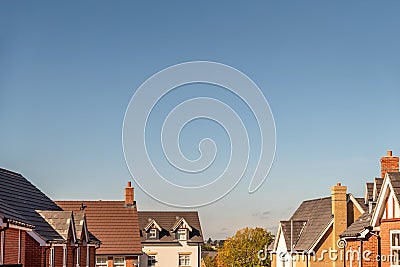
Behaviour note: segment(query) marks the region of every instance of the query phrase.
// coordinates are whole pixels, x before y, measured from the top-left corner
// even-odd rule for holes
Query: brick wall
[[[353,252],[355,251],[360,252],[363,267],[374,267],[378,266],[379,254],[378,247],[378,239],[375,235],[370,235],[363,241],[362,246],[362,252],[361,249],[361,244],[360,240],[353,239],[347,241],[346,252],[346,266],[359,266],[359,261],[358,254]],[[352,252],[353,258],[350,257],[350,251],[354,251]],[[350,261],[352,261],[352,265],[350,265]],[[371,252],[368,255],[367,252]],[[363,252],[365,256],[363,258]]]
[[[381,177],[384,178],[386,173],[389,172],[398,172],[399,170],[399,157],[395,156],[392,156],[392,151],[388,151],[387,156],[381,158]]]
[[[18,246],[19,240],[19,230],[11,228],[9,229],[8,229],[4,232],[5,236],[5,252],[4,263],[7,264],[17,264],[18,262],[18,250],[19,244]]]
[[[380,227],[381,245],[381,254],[386,257],[390,256],[390,231],[393,230],[400,230],[400,219],[393,219],[391,220],[382,220]],[[387,261],[382,261],[382,267],[386,267],[390,266],[390,262],[387,258],[386,260]]]
[[[29,235],[28,234],[24,234],[25,240],[25,262],[24,266],[38,267],[43,265],[41,264],[43,260],[43,256],[42,249],[38,243]]]

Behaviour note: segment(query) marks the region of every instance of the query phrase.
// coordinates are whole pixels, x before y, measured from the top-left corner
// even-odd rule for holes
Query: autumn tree
[[[224,243],[222,247],[218,250],[218,254],[217,258],[218,266],[225,267],[242,266],[240,267],[244,267],[269,266],[270,263],[268,258],[268,256],[266,260],[260,260],[258,252],[271,244],[273,240],[271,233],[262,228],[245,228],[236,232],[234,236],[227,239]]]
[[[207,256],[205,256],[203,260],[204,260],[204,263],[206,267],[217,267],[218,265],[217,266],[217,261],[215,257]]]

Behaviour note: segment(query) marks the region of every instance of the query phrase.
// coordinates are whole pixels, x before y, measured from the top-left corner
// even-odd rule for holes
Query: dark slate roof
[[[400,172],[392,172],[388,173],[389,178],[395,194],[399,202],[400,200]]]
[[[296,245],[304,228],[306,227],[307,221],[303,220],[301,221],[281,221],[281,225],[285,240],[285,242],[289,248],[290,251],[290,245],[293,241],[293,247],[294,249]],[[292,228],[293,230],[293,237],[292,234]]]
[[[307,222],[305,226],[302,230],[300,235],[294,247],[295,250],[299,251],[310,250],[312,246],[318,239],[325,229],[328,227],[332,220],[331,201],[331,197],[317,199],[304,201],[289,220],[298,221],[305,221]],[[289,232],[289,237],[285,237],[285,240],[290,240],[290,230]],[[290,242],[286,244],[290,244]]]
[[[85,213],[89,231],[101,240],[101,247],[96,250],[96,255],[141,255],[142,253],[137,210],[136,206],[126,207],[124,201],[94,201],[82,200],[80,201],[57,201],[57,204],[65,210],[71,210],[75,212],[80,211],[82,204],[87,207],[84,210]]]
[[[368,203],[369,201],[373,201],[373,193],[374,183],[366,183],[366,197],[365,202]]]
[[[375,178],[374,181],[375,189],[375,193],[374,191],[376,199],[373,200],[376,201],[380,193],[382,184],[383,184],[383,179],[381,178]]]
[[[52,210],[59,211],[62,209],[58,206],[49,198],[36,187],[20,174],[0,168],[0,213],[3,219],[13,220],[34,226],[34,231],[42,237],[46,241],[60,240],[62,238],[35,210]]]
[[[8,222],[16,225],[23,226],[30,228],[34,228],[25,217],[18,213],[4,201],[0,198],[0,217],[4,222]]]
[[[355,198],[357,202],[365,212],[368,211],[368,207],[365,203],[365,202],[364,198]]]
[[[200,221],[198,214],[198,212],[194,211],[185,212],[171,211],[138,211],[139,221],[139,225],[141,232],[141,238],[143,243],[165,243],[178,242],[175,237],[175,235],[172,231],[172,229],[177,222],[182,218],[192,227],[192,232],[189,232],[189,237],[188,242],[203,243],[203,238]],[[152,219],[163,229],[160,234],[160,238],[157,240],[147,240],[144,229]]]
[[[371,221],[372,215],[366,212],[365,212],[340,235],[342,237],[357,237],[361,232],[365,230],[365,228],[369,226]]]

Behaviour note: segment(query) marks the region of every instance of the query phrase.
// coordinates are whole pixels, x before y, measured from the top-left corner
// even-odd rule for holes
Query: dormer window
[[[178,240],[184,241],[187,240],[187,229],[178,229],[177,236],[178,236]]]
[[[157,229],[150,229],[149,232],[149,238],[152,239],[156,239],[157,237]]]

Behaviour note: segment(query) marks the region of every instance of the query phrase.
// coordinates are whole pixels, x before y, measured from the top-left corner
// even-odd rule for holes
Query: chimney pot
[[[399,157],[395,156],[393,156],[393,154],[391,150],[387,151],[387,156],[383,156],[380,161],[381,163],[381,178],[384,178],[386,173],[389,172],[399,172]]]
[[[131,183],[130,180],[127,184],[127,187],[131,187]]]
[[[341,185],[340,181],[338,184],[337,182],[337,186],[341,186]]]

